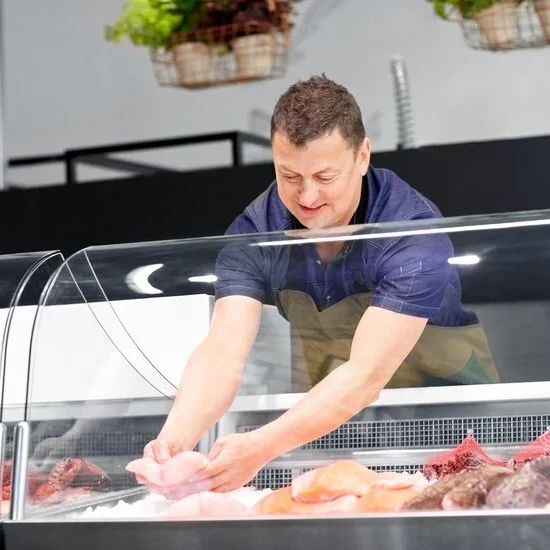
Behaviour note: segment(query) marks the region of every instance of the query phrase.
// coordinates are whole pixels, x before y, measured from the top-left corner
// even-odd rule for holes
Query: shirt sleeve
[[[454,255],[451,241],[445,233],[435,234],[415,235],[398,238],[389,243],[385,249],[381,250],[375,268],[374,278],[376,285],[371,305],[397,312],[429,319],[437,314],[441,306],[445,291],[453,275],[454,266],[448,263],[448,259]]]
[[[236,295],[250,297],[264,303],[266,299],[266,262],[261,247],[251,246],[252,240],[236,238],[234,242],[230,242],[221,249],[216,261],[216,269],[215,296],[216,300],[224,297]],[[226,235],[241,235],[257,232],[253,222],[245,213],[238,217],[226,231]]]

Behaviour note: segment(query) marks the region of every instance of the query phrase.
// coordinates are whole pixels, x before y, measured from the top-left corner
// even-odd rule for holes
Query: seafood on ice
[[[129,463],[126,469],[134,474],[138,482],[147,484],[152,494],[162,499],[162,507],[156,515],[168,520],[209,517],[296,515],[348,515],[424,511],[441,511],[512,508],[550,508],[550,432],[542,435],[506,462],[490,456],[469,432],[466,437],[457,447],[438,456],[427,462],[421,471],[413,474],[389,471],[385,472],[375,471],[354,460],[338,460],[301,474],[285,487],[262,490],[250,487],[222,493],[209,490],[208,479],[198,482],[200,472],[210,464],[207,456],[194,452],[183,452],[160,464],[147,456]],[[52,472],[53,478],[73,477],[71,472],[79,468],[59,464]],[[64,485],[65,495],[69,489],[76,488],[73,482]],[[41,484],[39,493],[51,491]]]
[[[126,466],[126,470],[133,473],[139,483],[146,484],[151,492],[161,494],[171,500],[181,499],[187,496],[203,492],[208,492],[211,487],[211,481],[207,479],[197,482],[192,482],[192,478],[210,463],[206,455],[193,451],[186,451],[173,456],[167,461],[161,464],[150,457],[145,457],[134,460]]]
[[[111,483],[110,477],[94,463],[82,458],[63,458],[56,463],[51,470],[30,470],[27,476],[27,496],[31,504],[36,505],[52,504],[58,502],[71,500],[87,495],[92,491],[98,491],[108,489]],[[8,503],[11,495],[11,479],[12,465],[10,461],[4,465],[3,476],[2,501]],[[3,508],[8,509],[7,505]]]
[[[550,502],[550,456],[543,456],[528,462],[519,470],[510,475],[494,488],[487,496],[487,503],[488,507],[502,509],[535,508],[546,507]]]
[[[401,510],[454,510],[480,508],[484,503],[489,491],[514,472],[510,469],[500,466],[487,465],[469,472],[461,472],[445,476],[427,488],[414,498],[403,506]]]
[[[340,460],[310,471],[294,479],[291,485],[277,490],[264,498],[254,507],[253,512],[261,514],[335,514],[385,511],[386,512],[398,511],[405,503],[416,496],[428,485],[428,481],[421,475],[410,475],[406,473],[388,472],[375,472],[356,461]]]

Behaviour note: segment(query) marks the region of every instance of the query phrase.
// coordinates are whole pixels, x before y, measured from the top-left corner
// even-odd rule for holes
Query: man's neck
[[[344,245],[344,241],[335,241],[337,242],[317,243],[315,246],[316,252],[323,263],[328,263],[337,255]],[[357,219],[357,215],[359,212],[363,196],[363,185],[360,186],[358,195],[353,203],[353,206],[347,214],[342,218],[342,222],[335,224],[335,227],[344,227],[353,224],[364,223],[364,219]]]

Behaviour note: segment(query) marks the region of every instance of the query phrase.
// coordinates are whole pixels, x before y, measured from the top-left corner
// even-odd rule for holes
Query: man
[[[498,377],[482,330],[475,315],[462,309],[458,274],[448,260],[454,252],[446,234],[435,234],[312,244],[308,246],[253,247],[230,244],[220,253],[217,263],[216,301],[209,334],[189,358],[173,407],[158,438],[147,446],[144,454],[162,462],[178,452],[193,449],[204,433],[223,416],[238,392],[245,362],[256,337],[264,302],[272,298],[292,326],[296,361],[301,360],[312,386],[301,401],[276,420],[249,433],[230,435],[217,440],[210,454],[211,464],[193,479],[202,488],[223,492],[246,485],[266,463],[335,429],[376,400],[384,387],[439,383],[473,383],[496,381]],[[343,227],[356,224],[440,218],[441,214],[433,204],[391,172],[370,166],[371,147],[363,126],[360,109],[348,90],[323,76],[296,83],[279,99],[272,116],[272,142],[276,181],[238,216],[226,233],[235,234]]]

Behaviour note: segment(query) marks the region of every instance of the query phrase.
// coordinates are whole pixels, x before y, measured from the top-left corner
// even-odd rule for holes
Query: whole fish
[[[508,477],[514,473],[511,469],[499,466],[487,466],[471,472],[463,478],[459,485],[447,492],[440,503],[443,510],[458,510],[480,508],[485,504],[486,497],[490,491]]]
[[[506,508],[538,508],[543,507],[550,503],[550,457],[542,457],[528,463],[522,468],[506,478],[499,484],[490,491],[486,499],[486,504],[488,508],[493,508],[497,509]]]
[[[404,504],[401,508],[402,511],[423,510],[437,510],[441,509],[441,504],[443,499],[447,493],[459,485],[470,474],[466,472],[467,473],[451,474],[425,488],[421,493]]]

